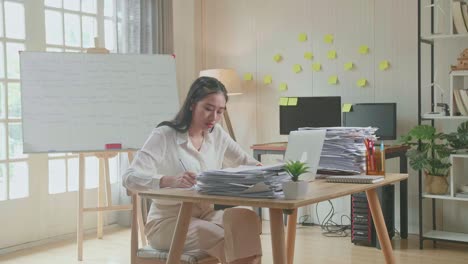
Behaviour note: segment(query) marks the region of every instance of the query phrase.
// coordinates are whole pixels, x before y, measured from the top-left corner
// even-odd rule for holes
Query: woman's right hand
[[[187,171],[175,176],[163,176],[160,180],[160,188],[168,188],[166,187],[175,188],[189,188],[196,184],[196,174],[192,172]]]

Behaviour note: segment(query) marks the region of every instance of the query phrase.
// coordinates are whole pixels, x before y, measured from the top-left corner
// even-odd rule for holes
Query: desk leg
[[[183,202],[180,209],[175,230],[171,244],[168,258],[166,263],[173,263],[175,264],[180,263],[180,259],[184,249],[184,246],[189,226],[193,207],[193,203],[187,202]]]
[[[284,233],[283,218],[282,209],[277,209],[269,208],[270,216],[270,227],[272,240],[273,262],[275,264],[286,264],[285,241]]]
[[[407,188],[408,184],[408,180],[404,180],[400,182],[400,234],[401,238],[406,239],[407,239],[408,235],[408,192]],[[400,157],[400,173],[408,173],[408,163],[406,155],[406,153],[403,153]]]
[[[293,214],[288,215],[287,233],[286,238],[286,242],[287,260],[287,264],[293,264],[294,260],[294,256],[295,242],[296,234],[297,214],[297,209],[294,209],[292,213]]]
[[[406,239],[408,238],[408,186],[408,180],[402,180],[404,181],[400,181],[400,234],[401,238]]]
[[[386,262],[391,264],[395,263],[395,259],[393,253],[392,246],[388,234],[386,226],[377,194],[376,189],[371,189],[366,191],[366,193],[373,220],[376,230],[377,234]]]

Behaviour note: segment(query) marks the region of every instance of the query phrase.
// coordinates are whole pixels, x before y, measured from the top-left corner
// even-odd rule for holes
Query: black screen
[[[280,106],[280,135],[288,135],[290,131],[294,131],[301,127],[328,127],[341,126],[341,97],[338,96],[334,97],[298,97],[297,106]]]
[[[361,104],[353,104],[351,112],[344,113],[343,118],[343,126],[348,127],[369,127],[367,126],[377,127],[376,136],[381,139],[388,140],[392,140],[396,139],[396,103],[365,103]]]

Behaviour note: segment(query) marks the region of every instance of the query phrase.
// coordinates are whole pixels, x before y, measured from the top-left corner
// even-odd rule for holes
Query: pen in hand
[[[179,161],[184,171],[184,175],[182,177],[182,181],[185,177],[187,182],[188,181],[190,183],[190,187],[194,187],[192,186],[196,185],[196,175],[193,173],[188,171],[186,167],[180,158],[179,157]]]
[[[187,169],[180,158],[179,157],[179,161],[184,171],[187,172]]]

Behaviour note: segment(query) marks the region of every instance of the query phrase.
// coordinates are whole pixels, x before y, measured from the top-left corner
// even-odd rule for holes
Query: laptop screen
[[[285,161],[302,161],[307,163],[309,167],[309,173],[315,175],[318,167],[321,153],[323,145],[325,138],[326,130],[318,130],[311,130],[291,131],[288,138],[288,143],[287,148],[285,154]]]

